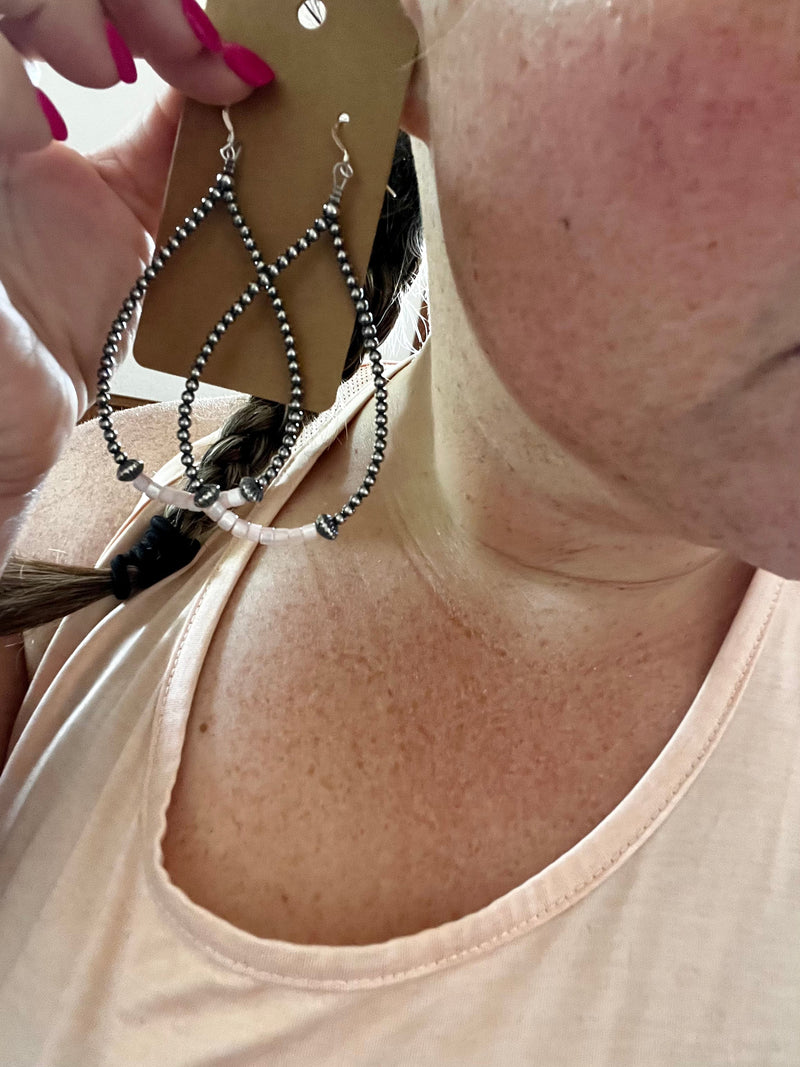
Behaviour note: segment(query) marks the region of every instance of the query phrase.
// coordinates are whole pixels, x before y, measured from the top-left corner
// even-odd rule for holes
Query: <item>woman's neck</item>
[[[414,364],[393,384],[390,395],[391,442],[381,483],[381,497],[411,556],[433,585],[457,601],[488,600],[494,610],[512,619],[549,605],[571,625],[576,616],[595,619],[595,636],[649,622],[668,633],[697,603],[713,617],[716,604],[729,613],[731,585],[744,588],[754,570],[717,549],[690,544],[664,529],[651,505],[634,497],[623,482],[601,477],[536,424],[505,388],[473,332],[450,271],[440,223],[429,194],[424,200],[433,336]],[[536,359],[535,343],[518,357]],[[498,325],[497,344],[502,345],[502,328]]]

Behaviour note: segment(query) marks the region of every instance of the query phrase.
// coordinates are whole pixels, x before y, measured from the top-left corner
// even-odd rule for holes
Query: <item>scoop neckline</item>
[[[166,815],[180,764],[201,659],[213,636],[227,600],[255,546],[237,541],[217,562],[196,599],[174,647],[156,703],[140,821],[142,863],[152,898],[176,932],[219,966],[257,980],[308,989],[355,990],[398,982],[471,960],[519,938],[578,903],[618,870],[666,820],[701,772],[733,718],[786,580],[757,569],[706,678],[677,730],[648,770],[621,802],[577,844],[538,873],[479,910],[435,927],[374,944],[337,946],[301,944],[254,936],[192,901],[170,878],[164,864],[161,842],[167,828]],[[327,438],[330,422],[316,435]],[[308,473],[297,462],[293,473]]]

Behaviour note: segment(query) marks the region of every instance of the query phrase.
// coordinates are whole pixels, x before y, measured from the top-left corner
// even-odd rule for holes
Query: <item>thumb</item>
[[[127,205],[151,236],[155,239],[163,206],[164,193],[168,178],[174,145],[185,97],[175,89],[170,89],[157,99],[151,109],[133,123],[119,141],[88,156],[106,183]]]

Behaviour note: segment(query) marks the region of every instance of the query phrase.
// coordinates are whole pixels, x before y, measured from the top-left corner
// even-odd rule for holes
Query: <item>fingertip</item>
[[[68,132],[66,124],[62,116],[49,97],[40,88],[35,88],[34,92],[40,107],[47,121],[53,139],[59,141],[65,141],[68,136]]]
[[[212,53],[219,54],[223,47],[220,35],[205,12],[195,0],[181,0],[184,17],[195,35],[202,46]]]
[[[124,83],[129,84],[136,82],[138,75],[134,59],[127,45],[114,24],[106,18],[105,23],[105,32],[109,48],[120,78]]]
[[[250,97],[254,89],[231,70],[219,55],[205,51],[189,60],[178,62],[161,63],[155,58],[149,60],[156,73],[185,96],[204,104],[220,107],[237,104]]]
[[[227,67],[248,85],[254,88],[262,88],[275,80],[275,72],[261,57],[251,50],[239,44],[232,42],[228,42],[223,45],[222,56]]]

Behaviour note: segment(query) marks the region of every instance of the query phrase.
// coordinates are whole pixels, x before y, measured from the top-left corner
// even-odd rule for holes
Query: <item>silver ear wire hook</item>
[[[334,165],[333,172],[334,192],[337,198],[340,197],[348,180],[353,176],[354,171],[350,161],[350,155],[339,135],[340,126],[344,123],[349,123],[351,117],[346,113],[341,113],[331,131],[334,142],[343,154],[343,159]]]
[[[343,154],[342,164],[349,165],[350,156],[339,135],[339,131],[342,124],[351,122],[348,113],[341,113],[332,130],[332,136],[337,146]]]
[[[332,136],[334,141],[343,154],[343,160],[334,167],[334,179],[337,185],[343,188],[346,181],[354,173],[349,161],[350,157],[349,152],[343,143],[339,135],[341,125],[350,122],[350,116],[346,113],[341,113],[332,130]],[[393,198],[397,200],[397,193],[387,184],[386,189]]]
[[[222,109],[222,115],[223,121],[228,131],[229,135],[228,143],[232,145],[234,140],[234,131],[229,109],[227,106]]]
[[[222,115],[223,121],[228,131],[228,138],[226,143],[220,151],[220,155],[226,164],[235,164],[238,159],[241,149],[240,143],[235,140],[235,135],[232,121],[228,107],[222,108]]]

